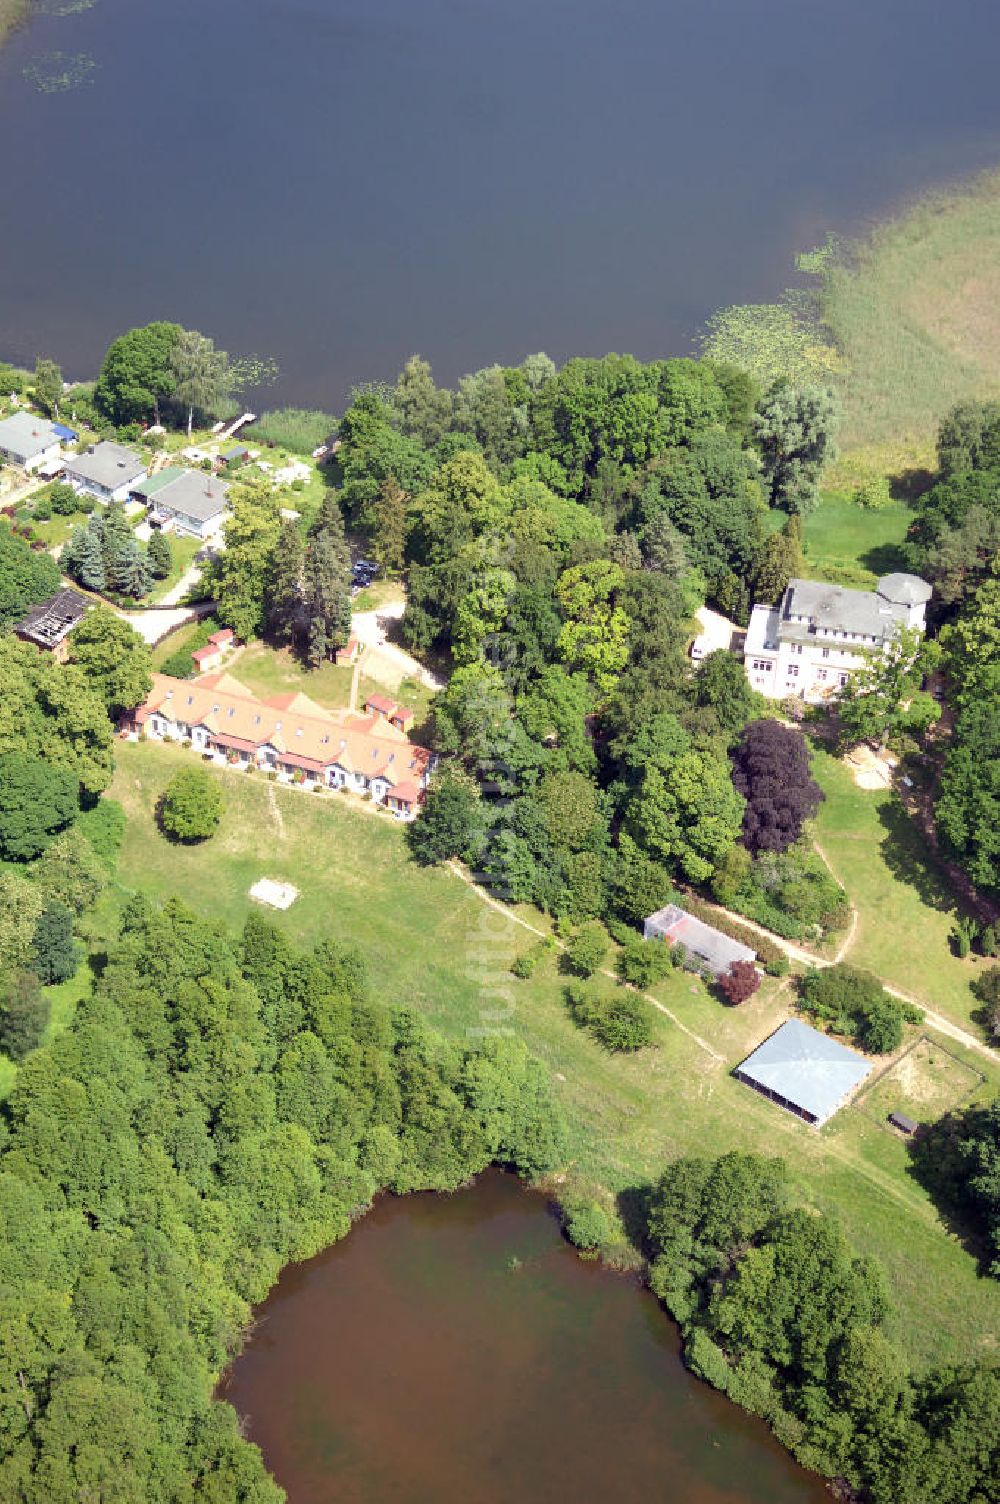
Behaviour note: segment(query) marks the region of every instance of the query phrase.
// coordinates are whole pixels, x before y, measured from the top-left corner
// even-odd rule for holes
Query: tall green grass
[[[31,0],[0,0],[0,46],[16,26],[25,20],[30,12]]]
[[[263,414],[243,437],[265,442],[270,442],[296,453],[308,456],[326,440],[336,428],[336,418],[321,411],[297,408],[284,408]]]
[[[881,450],[887,469],[928,463],[939,419],[958,400],[1000,392],[1000,174],[993,173],[955,190],[928,196],[899,217],[877,228],[870,238],[824,272],[823,318],[847,363],[845,448]]]

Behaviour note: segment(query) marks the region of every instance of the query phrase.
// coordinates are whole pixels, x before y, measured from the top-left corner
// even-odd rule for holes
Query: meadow
[[[527,982],[514,981],[509,969],[516,955],[537,940],[528,925],[546,926],[535,912],[501,913],[448,868],[421,869],[409,859],[403,831],[383,815],[342,796],[312,795],[220,769],[226,806],[222,827],[209,843],[196,847],[172,846],[157,833],[155,804],[171,772],[191,762],[189,751],[162,745],[120,743],[114,794],[129,815],[120,868],[121,884],[163,898],[177,893],[198,912],[237,928],[253,908],[247,889],[261,875],[292,882],[301,890],[296,903],[273,920],[298,941],[313,942],[325,936],[357,942],[368,959],[376,992],[387,1002],[415,1007],[445,1034],[460,1042],[497,1028],[513,1028],[547,1065],[570,1120],[573,1152],[566,1179],[624,1207],[675,1155],[743,1147],[786,1156],[804,1202],[840,1216],[855,1247],[876,1255],[886,1267],[897,1307],[897,1335],[917,1363],[989,1351],[995,1289],[976,1275],[974,1260],[945,1229],[927,1195],[910,1175],[907,1147],[851,1106],[822,1130],[814,1131],[734,1081],[729,1071],[787,1015],[789,983],[771,980],[743,1009],[726,1009],[687,973],[673,972],[654,994],[670,1013],[655,1013],[656,1046],[633,1057],[610,1056],[572,1023],[563,998],[564,981],[554,956]]]
[[[958,911],[955,895],[919,831],[891,791],[859,791],[848,767],[825,751],[816,752],[812,770],[825,795],[816,820],[816,836],[837,880],[844,886],[860,917],[848,958],[974,1034],[981,1032],[970,1017],[978,1005],[968,984],[988,962],[973,955],[961,960],[953,954],[948,939]]]
[[[804,540],[808,576],[856,589],[871,589],[879,576],[906,567],[901,547],[913,516],[911,508],[901,501],[893,501],[888,507],[869,511],[858,506],[849,495],[825,491],[818,506],[806,519]],[[781,513],[781,522],[788,519]]]
[[[822,318],[848,368],[844,386],[846,418],[841,447],[869,457],[872,469],[895,475],[932,466],[935,433],[941,416],[959,400],[1000,394],[1000,175],[991,172],[960,188],[928,196],[875,230],[869,238],[829,264],[823,273]]]
[[[0,46],[4,42],[13,29],[27,18],[31,7],[31,0],[0,0]]]

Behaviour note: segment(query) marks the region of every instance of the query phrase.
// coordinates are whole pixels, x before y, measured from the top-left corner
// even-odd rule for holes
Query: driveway
[[[433,673],[402,647],[387,640],[387,628],[405,612],[405,601],[390,602],[376,611],[357,612],[352,616],[351,633],[365,648],[363,667],[366,675],[390,687],[397,687],[403,679],[410,678],[435,691],[444,687],[444,681]]]

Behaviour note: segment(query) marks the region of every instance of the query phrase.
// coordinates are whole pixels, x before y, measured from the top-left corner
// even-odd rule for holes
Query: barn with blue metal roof
[[[797,1019],[790,1019],[783,1024],[734,1070],[735,1077],[817,1127],[828,1120],[872,1069],[872,1063],[853,1050]]]

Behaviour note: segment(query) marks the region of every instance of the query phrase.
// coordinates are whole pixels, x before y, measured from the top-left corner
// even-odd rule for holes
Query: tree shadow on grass
[[[974,1206],[964,1203],[960,1189],[967,1181],[970,1171],[968,1162],[964,1163],[958,1147],[963,1134],[963,1112],[953,1110],[932,1124],[921,1128],[907,1144],[910,1160],[906,1171],[930,1196],[949,1233],[956,1238],[968,1255],[975,1260],[980,1277],[989,1278],[993,1256],[984,1222]]]
[[[923,836],[899,801],[894,798],[884,802],[877,813],[886,833],[879,846],[887,867],[898,881],[915,890],[923,903],[939,912],[950,913],[961,909],[960,899]]]
[[[627,1187],[616,1194],[616,1207],[630,1245],[644,1257],[651,1257],[652,1251],[647,1235],[648,1217],[650,1199],[655,1188],[651,1183]]]
[[[905,548],[899,543],[882,543],[868,550],[859,557],[859,563],[879,577],[895,572],[907,572],[909,568],[909,561]]]

